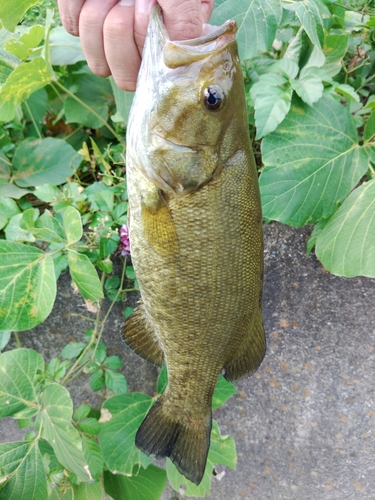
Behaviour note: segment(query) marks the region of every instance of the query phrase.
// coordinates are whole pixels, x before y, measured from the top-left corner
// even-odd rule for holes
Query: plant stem
[[[18,334],[18,332],[14,331],[13,332],[16,342],[16,347],[17,349],[22,347],[22,342],[21,344],[20,338]]]
[[[41,140],[42,138],[42,136],[36,122],[34,117],[32,113],[28,103],[26,99],[24,102],[24,104],[27,109],[33,124],[38,135]]]
[[[116,138],[120,144],[124,147],[125,147],[125,143],[123,138],[118,134],[116,132],[107,122],[105,119],[104,119],[89,106],[80,99],[74,94],[71,92],[65,87],[57,80],[55,80],[54,84],[56,85],[64,92],[79,103],[99,120],[103,123],[103,126],[107,127],[107,128]]]

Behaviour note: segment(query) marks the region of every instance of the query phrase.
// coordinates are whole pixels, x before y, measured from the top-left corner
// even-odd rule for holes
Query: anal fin
[[[235,355],[225,367],[225,373],[224,377],[229,381],[234,381],[246,376],[252,375],[259,367],[264,357],[266,350],[266,343],[263,326],[261,310],[255,317],[253,322],[250,322],[248,334],[240,346]]]
[[[164,354],[154,330],[147,317],[144,305],[142,304],[136,308],[134,312],[122,327],[122,335],[125,342],[133,351],[148,361],[158,366],[163,365]]]

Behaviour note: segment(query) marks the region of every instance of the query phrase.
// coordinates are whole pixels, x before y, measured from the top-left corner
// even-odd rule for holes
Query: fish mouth
[[[154,25],[164,48],[164,62],[167,67],[174,68],[204,59],[211,54],[221,49],[227,45],[235,41],[235,34],[237,31],[237,22],[234,20],[229,20],[220,26],[215,26],[207,24],[204,27],[205,34],[197,38],[184,40],[171,41],[164,25],[162,11],[159,5],[154,7],[151,16],[151,21]]]

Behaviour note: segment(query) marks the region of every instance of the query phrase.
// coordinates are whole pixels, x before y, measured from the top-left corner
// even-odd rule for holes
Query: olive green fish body
[[[180,472],[198,485],[204,473],[210,438],[212,396],[219,374],[223,372],[228,380],[235,380],[256,371],[264,355],[265,345],[261,313],[261,299],[263,264],[263,246],[260,203],[257,176],[248,135],[242,75],[233,34],[235,27],[233,21],[197,40],[173,44],[168,40],[157,8],[152,17],[143,62],[129,124],[127,147],[127,176],[129,200],[129,226],[132,258],[141,291],[142,303],[124,327],[124,338],[128,345],[145,358],[156,364],[167,364],[169,386],[147,415],[137,434],[136,443],[145,452],[159,457],[169,456]],[[154,76],[147,61],[151,53],[155,59],[155,45],[164,51]],[[218,95],[222,101],[217,109],[206,108],[206,95],[216,107]],[[150,95],[148,106],[141,98]]]

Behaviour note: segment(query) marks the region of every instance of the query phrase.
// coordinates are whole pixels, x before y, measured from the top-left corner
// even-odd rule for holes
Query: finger
[[[206,1],[202,1],[201,5],[202,11],[203,23],[208,23],[213,11],[214,5],[214,0],[208,0]]]
[[[107,63],[104,49],[103,32],[104,22],[108,14],[118,0],[86,0],[83,5],[80,13],[79,22],[79,31],[83,50],[86,56],[87,62],[91,70],[96,74],[102,76],[107,76],[111,74],[110,69]]]
[[[79,36],[79,17],[82,6],[86,0],[58,0],[58,6],[61,20],[64,27],[69,33],[75,36]]]
[[[105,20],[103,34],[106,59],[114,79],[117,85],[124,90],[132,91],[135,90],[138,72],[141,62],[141,58],[133,36],[134,18],[134,0],[122,0],[112,8]]]
[[[165,27],[171,40],[183,40],[195,38],[202,35],[202,27],[204,20],[203,20],[201,0],[186,0],[177,3],[175,0],[159,0],[159,3],[162,8]]]
[[[135,3],[134,33],[134,38],[140,54],[142,54],[142,52],[146,35],[149,21],[150,14],[153,7],[157,2],[157,0],[136,0]]]

